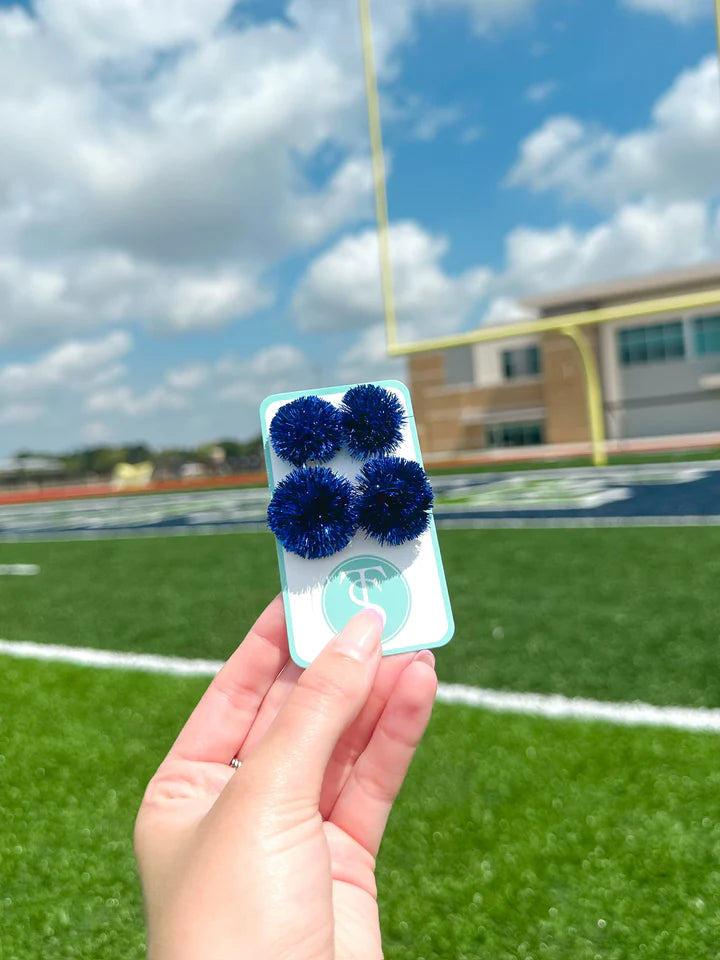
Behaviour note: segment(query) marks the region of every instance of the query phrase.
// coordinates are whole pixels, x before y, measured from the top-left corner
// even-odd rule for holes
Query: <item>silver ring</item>
[[[233,757],[231,760],[229,765],[233,768],[237,769],[238,768],[242,766],[242,762],[236,757]]]

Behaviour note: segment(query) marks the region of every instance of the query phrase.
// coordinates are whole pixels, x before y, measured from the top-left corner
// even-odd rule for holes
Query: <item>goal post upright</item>
[[[370,139],[387,352],[388,356],[404,356],[520,336],[557,332],[572,339],[579,351],[584,380],[594,464],[599,466],[607,463],[602,385],[593,350],[582,328],[623,319],[631,319],[671,311],[681,311],[720,304],[720,288],[690,294],[641,300],[605,308],[589,309],[561,316],[480,328],[462,333],[403,343],[399,342],[390,241],[387,193],[378,89],[374,57],[371,10],[371,0],[358,0]],[[720,0],[714,1],[719,56],[720,50]]]

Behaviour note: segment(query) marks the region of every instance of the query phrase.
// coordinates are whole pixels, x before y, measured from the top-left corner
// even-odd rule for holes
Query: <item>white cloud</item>
[[[178,330],[189,330],[207,326],[215,326],[232,318],[250,315],[257,309],[270,303],[270,296],[258,288],[252,279],[228,272],[211,277],[179,278],[167,308],[167,316],[171,326]]]
[[[471,324],[498,324],[528,319],[528,312],[517,302],[521,297],[584,283],[694,264],[720,254],[720,223],[715,223],[708,207],[699,201],[679,201],[663,204],[646,201],[622,206],[612,217],[584,231],[566,223],[547,230],[519,227],[506,236],[504,268],[496,272],[480,266],[454,278],[443,271],[441,261],[448,249],[447,240],[427,234],[417,223],[399,223],[391,228],[399,335],[401,343],[457,331]],[[309,330],[361,329],[359,337],[338,359],[338,380],[343,381],[400,375],[403,362],[387,357],[380,286],[377,243],[374,233],[370,231],[344,238],[313,262],[300,284],[294,301],[295,315],[302,328]]]
[[[51,264],[36,266],[26,259],[0,255],[0,298],[4,307],[0,323],[0,343],[54,337],[61,333],[79,332],[96,326],[136,320],[158,329],[177,331],[217,326],[231,319],[247,316],[270,302],[270,294],[259,286],[255,278],[232,268],[215,271],[150,264],[123,253],[88,253],[59,257]]]
[[[210,372],[208,365],[204,363],[197,363],[187,365],[183,367],[168,371],[165,376],[165,381],[172,389],[180,391],[191,391],[196,389],[206,382],[209,376]]]
[[[432,107],[426,108],[415,124],[411,132],[413,138],[422,142],[428,142],[434,140],[440,132],[456,125],[462,120],[463,112],[460,107],[451,105],[442,107]]]
[[[247,356],[224,354],[214,360],[161,371],[157,376],[158,384],[150,390],[138,391],[125,384],[113,389],[96,391],[85,400],[84,414],[91,414],[84,426],[85,438],[99,443],[111,440],[136,439],[138,429],[142,428],[142,439],[161,446],[198,443],[225,436],[249,436],[259,433],[258,405],[270,393],[315,387],[324,382],[322,373],[317,364],[302,350],[290,343],[278,343]]]
[[[295,316],[301,328],[308,330],[333,330],[362,329],[359,337],[337,360],[335,379],[339,382],[353,382],[404,376],[406,360],[387,356],[379,267],[379,255],[376,231],[368,230],[342,239],[312,263],[300,283],[293,303]],[[489,268],[476,268],[454,276],[444,270],[442,261],[450,246],[446,238],[432,235],[414,221],[392,224],[390,233],[399,339],[403,342],[460,330],[493,289],[493,274]]]
[[[45,411],[44,406],[37,404],[13,403],[4,405],[0,405],[0,424],[19,424],[32,422],[40,418]]]
[[[232,0],[37,0],[31,16],[21,8],[0,9],[0,282],[0,343],[52,342],[105,325],[139,323],[153,330],[186,331],[248,317],[273,301],[266,277],[282,258],[311,248],[371,214],[372,176],[368,160],[364,89],[354,0],[290,0],[282,17],[232,28],[225,20]],[[414,21],[420,11],[439,13],[454,7],[468,14],[480,33],[508,24],[531,8],[534,0],[393,0],[374,9],[376,58],[380,80],[396,75],[398,49],[413,36]],[[418,125],[417,136],[431,137],[455,119],[442,107]]]
[[[101,421],[91,421],[83,425],[81,430],[81,434],[83,441],[91,445],[101,445],[114,442],[114,436],[113,432],[108,425]]]
[[[239,402],[256,406],[265,396],[275,392],[284,392],[317,385],[317,369],[305,353],[293,345],[281,343],[265,348],[250,358],[225,357],[219,360],[216,368],[218,376],[228,382],[219,386],[219,397],[225,401]]]
[[[446,332],[460,328],[469,312],[487,293],[491,273],[485,268],[471,270],[456,276],[448,275],[441,265],[448,248],[448,239],[431,235],[415,222],[407,221],[392,225],[390,234],[397,313],[402,322],[418,336],[430,332]],[[379,272],[379,254],[376,231],[368,230],[344,238],[314,261],[301,281],[294,299],[294,311],[301,328],[307,330],[324,330],[371,326],[381,321],[383,312]]]
[[[11,398],[3,413],[4,422],[20,422],[35,419],[43,409],[37,403],[14,399],[20,397],[59,396],[66,404],[71,393],[87,393],[83,408],[89,412],[134,417],[165,411],[185,410],[189,401],[180,393],[201,385],[207,377],[207,368],[201,364],[190,365],[166,372],[166,381],[144,393],[138,393],[126,384],[111,385],[126,374],[125,366],[120,362],[132,349],[132,338],[126,331],[114,331],[98,339],[69,341],[43,354],[33,362],[8,364],[0,369],[0,396]],[[83,428],[85,438],[100,441],[101,429],[95,429],[100,421],[94,421]]]
[[[608,134],[601,140],[599,132],[590,137],[582,123],[571,116],[555,116],[546,120],[540,128],[532,133],[521,143],[519,159],[508,175],[507,182],[514,186],[526,186],[537,192],[579,184],[589,168],[595,163],[599,155],[606,154],[612,145],[612,137]]]
[[[337,381],[344,383],[355,383],[386,379],[404,379],[406,368],[405,358],[388,356],[387,351],[385,330],[383,326],[376,325],[363,332],[355,344],[338,358]],[[411,340],[409,333],[401,326],[399,331],[401,340]]]
[[[519,158],[506,180],[510,185],[527,187],[536,192],[558,190],[569,199],[584,199],[600,205],[617,204],[648,196],[660,201],[713,196],[720,192],[720,88],[717,57],[713,55],[702,60],[699,65],[680,74],[670,88],[654,105],[651,126],[620,136],[569,116],[553,116],[522,142]]]
[[[504,267],[496,273],[480,268],[475,272],[483,276],[482,293],[472,301],[473,312],[455,312],[453,322],[448,326],[448,314],[430,297],[430,311],[419,317],[398,309],[400,342],[438,335],[461,328],[467,318],[480,325],[498,325],[532,318],[528,311],[517,301],[523,297],[591,282],[685,266],[720,256],[720,208],[713,217],[710,207],[698,201],[681,201],[663,205],[647,201],[622,207],[610,218],[584,231],[566,223],[545,231],[524,226],[511,231],[506,238]],[[330,258],[319,276],[331,285],[320,297],[317,282],[309,283],[315,299],[302,302],[300,316],[306,311],[319,322],[329,315],[338,325],[363,318],[363,330],[357,341],[338,359],[338,378],[343,381],[402,375],[402,361],[387,357],[384,332],[378,301],[373,301],[370,277],[342,270],[343,259]],[[357,265],[361,258],[349,255],[344,262]],[[341,289],[345,292],[344,304],[338,294]],[[474,316],[482,308],[479,320]]]
[[[132,339],[126,331],[115,331],[99,339],[87,341],[70,341],[41,355],[38,359],[27,363],[12,363],[0,368],[0,394],[13,397],[30,394],[44,393],[52,389],[88,390],[99,383],[116,378],[122,369],[116,361],[128,354],[132,346]]]
[[[480,34],[488,34],[497,28],[511,24],[529,13],[534,6],[536,0],[420,0],[426,8],[434,10],[443,10],[454,8],[464,10],[470,15],[475,31]]]
[[[71,45],[77,56],[94,60],[119,59],[136,56],[151,50],[172,48],[185,43],[196,44],[209,37],[232,7],[233,0],[203,0],[202,4],[193,0],[144,0],[140,3],[129,4],[127,0],[105,0],[100,4],[93,0],[36,0],[34,5],[37,16],[60,41]]]
[[[484,131],[482,127],[478,125],[473,125],[465,128],[460,135],[460,142],[463,144],[471,144],[480,140],[484,135]]]
[[[0,299],[6,307],[0,320],[0,340],[9,343],[41,337],[48,340],[109,323],[138,322],[150,327],[182,331],[248,316],[272,301],[262,277],[279,259],[315,244],[349,221],[371,212],[372,175],[367,158],[362,73],[354,36],[347,36],[348,11],[324,2],[291,4],[291,21],[270,21],[241,29],[215,29],[231,4],[222,0],[137,3],[133,0],[41,0],[34,19],[18,9],[0,11],[0,129],[4,130],[0,164]],[[381,13],[379,69],[411,24],[409,10],[402,17]],[[308,172],[309,163],[331,144],[334,156],[322,178]],[[330,21],[339,14],[346,35],[336,44]],[[156,59],[157,51],[171,49],[171,55]]]
[[[651,272],[701,262],[720,255],[720,209],[711,197],[720,192],[720,96],[715,58],[709,58],[682,74],[654,107],[651,127],[622,137],[600,130],[592,131],[574,117],[555,117],[524,143],[521,158],[512,175],[516,182],[532,183],[535,189],[561,188],[591,197],[614,210],[607,218],[584,230],[566,222],[545,230],[521,225],[506,236],[504,266],[495,272],[479,266],[456,277],[448,274],[441,263],[449,248],[446,239],[431,235],[415,222],[394,224],[391,236],[397,310],[403,342],[450,332],[474,323],[497,324],[520,319],[527,315],[517,301],[524,296],[594,281]],[[346,236],[311,263],[294,296],[294,313],[301,328],[308,330],[362,329],[360,337],[339,359],[340,379],[350,379],[393,368],[385,354],[377,243],[373,230]]]
[[[622,207],[613,217],[583,232],[566,223],[546,231],[522,227],[511,232],[506,241],[506,268],[496,279],[493,288],[499,295],[515,297],[543,291],[555,290],[588,282],[679,267],[703,261],[720,254],[720,235],[706,205],[697,201],[682,201],[662,205],[648,201]]]
[[[559,85],[556,81],[548,80],[550,81],[540,82],[529,86],[525,91],[525,98],[532,103],[543,103],[557,91]]]
[[[85,410],[89,412],[101,412],[130,417],[143,416],[161,411],[174,411],[186,409],[189,403],[183,396],[162,385],[154,388],[143,394],[136,393],[131,387],[123,385],[107,390],[97,391],[89,396],[85,403]]]
[[[492,326],[509,323],[513,323],[533,320],[537,318],[535,313],[522,305],[514,297],[501,295],[493,298],[481,320],[480,325]],[[513,282],[509,283],[502,277],[498,286],[502,288],[505,280],[505,285],[511,287]]]
[[[28,400],[0,402],[0,423],[16,427],[15,444],[40,446],[44,449],[67,449],[83,443],[94,445],[135,442],[140,439],[160,447],[195,444],[224,436],[249,436],[259,432],[258,404],[267,394],[287,390],[309,388],[326,381],[316,362],[291,343],[279,343],[242,358],[228,353],[212,361],[190,363],[157,371],[153,386],[139,389],[127,382],[109,386],[97,386],[84,394],[70,391],[49,395],[43,407],[34,395]],[[41,417],[40,426],[33,427],[33,422]]]
[[[412,140],[427,142],[435,140],[440,133],[460,125],[464,119],[465,110],[460,103],[450,103],[442,105],[434,104],[421,95],[395,87],[383,87],[380,92],[381,101],[380,106],[383,123],[389,129],[399,124],[403,135]]]
[[[624,0],[625,5],[640,12],[652,13],[664,15],[679,23],[688,23],[693,20],[712,15],[712,0]]]

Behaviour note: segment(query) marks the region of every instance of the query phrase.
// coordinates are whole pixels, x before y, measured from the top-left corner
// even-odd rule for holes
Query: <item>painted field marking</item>
[[[634,494],[651,487],[677,488],[714,478],[714,488],[718,487],[720,460],[658,465],[594,468],[568,468],[535,470],[530,473],[460,474],[432,478],[438,500],[435,513],[438,528],[453,529],[576,527],[652,527],[717,526],[720,521],[715,505],[717,497],[713,490],[704,489],[701,499],[710,496],[712,515],[696,514],[686,515],[656,514],[664,505],[630,500],[631,515],[597,516],[595,512],[607,499],[626,498],[631,486]],[[259,488],[104,498],[0,506],[0,543],[42,542],[165,537],[266,531],[265,510],[269,496],[267,488]],[[526,517],[516,515],[520,511],[546,515]],[[472,502],[451,502],[458,497]],[[650,510],[649,516],[637,512],[642,509]],[[581,509],[585,516],[574,515]]]
[[[490,529],[550,529],[554,528],[573,529],[598,528],[664,528],[720,526],[720,515],[611,517],[578,517],[570,518],[559,516],[528,518],[457,518],[435,511],[436,529],[463,530]],[[246,521],[238,524],[211,525],[136,529],[97,530],[85,531],[45,532],[39,535],[16,533],[9,535],[0,532],[0,543],[45,543],[108,540],[164,539],[173,537],[231,535],[261,532],[270,536],[265,522]]]
[[[40,573],[40,567],[35,564],[0,564],[0,576],[32,576]]]
[[[535,529],[634,528],[664,528],[720,526],[720,515],[656,516],[601,516],[567,517],[559,516],[519,518],[453,518],[436,511],[435,516],[437,529],[455,529],[464,530],[487,529]]]
[[[467,706],[503,713],[521,714],[546,718],[609,722],[617,725],[662,727],[687,731],[720,733],[720,709],[652,705],[640,702],[607,702],[553,695],[492,690],[469,686],[440,683],[436,700],[442,703]],[[22,659],[67,663],[85,667],[125,670],[189,677],[214,676],[223,665],[222,660],[190,659],[141,653],[122,652],[89,648],[0,640],[0,654]]]

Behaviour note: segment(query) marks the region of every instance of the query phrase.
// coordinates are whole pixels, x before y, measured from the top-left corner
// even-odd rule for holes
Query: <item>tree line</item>
[[[151,462],[157,470],[171,475],[189,463],[198,463],[208,468],[225,472],[259,469],[262,465],[262,440],[260,436],[247,441],[224,439],[195,447],[155,448],[143,443],[127,445],[88,447],[61,454],[52,454],[29,450],[21,450],[14,459],[17,473],[23,475],[25,479],[32,479],[34,474],[38,474],[38,479],[52,473],[56,476],[73,479],[91,476],[108,477],[118,464]],[[55,464],[55,470],[38,469],[34,466],[40,461]],[[23,468],[23,461],[27,461],[27,467]]]

